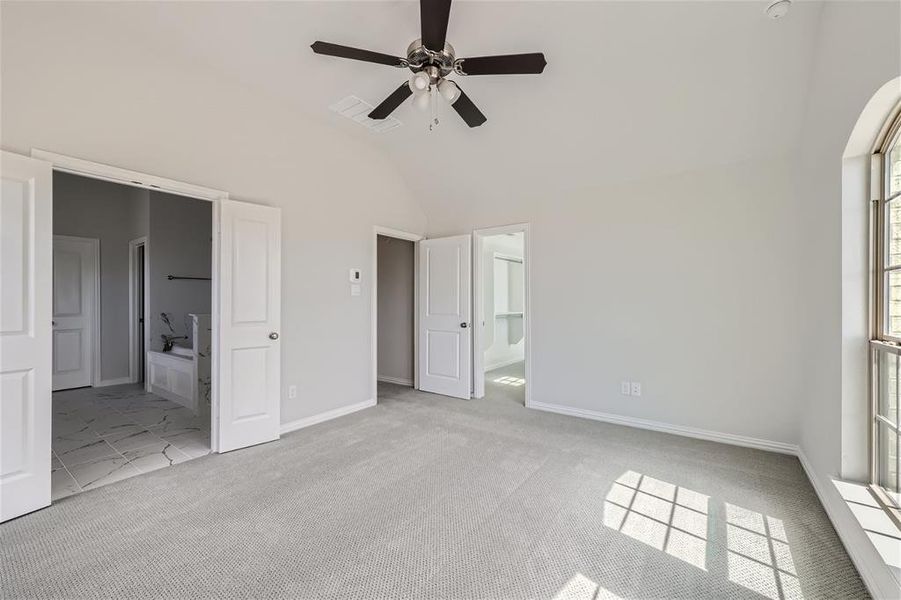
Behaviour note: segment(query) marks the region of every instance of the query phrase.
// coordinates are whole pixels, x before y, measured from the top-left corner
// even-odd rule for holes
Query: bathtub
[[[147,374],[145,384],[145,390],[186,407],[199,416],[205,417],[209,415],[210,406],[211,372],[211,327],[210,315],[190,314],[193,324],[193,347],[174,346],[172,351],[166,352],[152,350],[147,353]]]

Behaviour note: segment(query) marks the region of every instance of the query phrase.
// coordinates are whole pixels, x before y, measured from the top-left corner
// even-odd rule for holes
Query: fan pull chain
[[[430,98],[430,106],[431,116],[429,124],[429,132],[433,131],[435,127],[439,124],[439,120],[437,116],[437,88],[431,85],[429,90]]]

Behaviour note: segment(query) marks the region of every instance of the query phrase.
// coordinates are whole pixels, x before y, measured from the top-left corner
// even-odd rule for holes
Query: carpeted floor
[[[287,435],[277,442],[223,455],[211,455],[69,497],[51,507],[0,526],[0,586],[4,598],[528,598],[866,598],[863,586],[795,458],[534,411],[508,400],[461,401],[385,384],[379,406]]]

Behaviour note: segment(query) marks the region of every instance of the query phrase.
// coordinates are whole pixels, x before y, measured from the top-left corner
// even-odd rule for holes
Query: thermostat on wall
[[[349,281],[353,283],[359,283],[361,279],[361,273],[360,269],[356,268],[351,268],[349,271]]]

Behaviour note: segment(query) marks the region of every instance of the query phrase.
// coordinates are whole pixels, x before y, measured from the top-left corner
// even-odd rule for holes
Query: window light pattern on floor
[[[782,521],[726,502],[728,563],[729,580],[772,600],[804,599],[802,593]]]
[[[616,480],[606,497],[604,507],[604,525],[668,554],[706,571],[707,525],[709,496],[628,470]]]
[[[496,383],[517,387],[521,386],[525,384],[525,379],[511,376],[505,376],[494,379],[493,382]]]
[[[623,600],[621,597],[600,586],[589,578],[581,573],[577,573],[554,595],[553,600]]]

